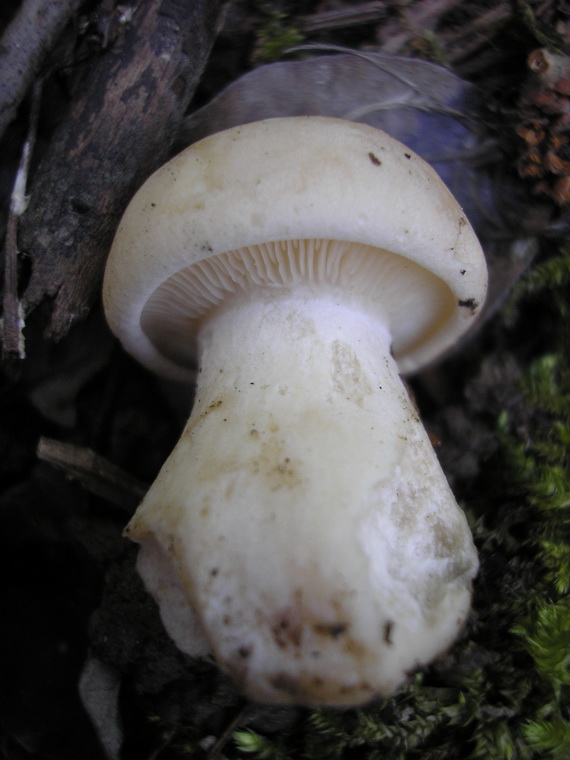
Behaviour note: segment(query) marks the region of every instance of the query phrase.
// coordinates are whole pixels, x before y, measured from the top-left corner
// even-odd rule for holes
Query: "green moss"
[[[562,687],[570,685],[570,598],[566,597],[554,602],[537,598],[532,615],[515,627],[514,632],[522,638],[529,653],[532,657],[538,674],[550,684],[557,698],[560,698]]]
[[[234,732],[233,738],[238,750],[245,755],[249,755],[259,760],[287,760],[287,755],[279,746],[269,739],[251,730],[243,731],[243,730]]]
[[[289,24],[287,14],[279,10],[278,6],[266,0],[257,0],[256,8],[262,19],[256,31],[257,38],[253,57],[256,62],[263,63],[279,60],[288,49],[300,44],[304,41],[304,36],[293,26]]]
[[[532,302],[533,298],[540,300],[542,296],[549,300],[549,315],[552,319],[553,326],[557,333],[555,342],[558,346],[563,347],[568,345],[567,339],[569,334],[570,303],[568,291],[570,284],[570,246],[566,246],[556,255],[551,256],[535,265],[516,287],[504,311],[506,321],[515,323],[520,316],[521,307],[534,303],[535,310],[542,316],[542,310],[539,304]]]
[[[526,739],[530,747],[532,747],[538,756],[547,756],[555,760],[567,760],[569,755],[570,739],[570,723],[560,718],[557,718],[551,721],[543,721],[529,722],[525,728],[525,733]]]
[[[570,280],[570,257],[567,249],[536,268],[527,279],[518,295],[526,289],[526,296],[547,292],[556,326],[555,351],[534,359],[523,378],[522,387],[527,414],[526,424],[510,425],[507,414],[502,417],[503,445],[510,474],[508,490],[524,499],[531,508],[529,531],[531,538],[526,547],[533,557],[534,582],[525,599],[527,613],[512,629],[531,658],[533,669],[529,674],[533,682],[532,717],[523,724],[523,736],[534,757],[570,758],[570,598],[567,594],[570,588],[570,363],[567,351],[568,284]]]

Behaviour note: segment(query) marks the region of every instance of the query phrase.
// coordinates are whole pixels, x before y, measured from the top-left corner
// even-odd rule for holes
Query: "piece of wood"
[[[78,482],[88,491],[105,499],[125,511],[130,515],[143,497],[148,486],[110,462],[90,449],[44,437],[41,437],[38,444],[37,455],[39,459],[62,471],[70,478]]]
[[[4,269],[2,309],[2,355],[4,359],[11,357],[25,358],[24,338],[22,332],[21,306],[18,297],[18,263],[17,230],[18,222],[26,207],[27,201],[26,191],[30,160],[35,145],[41,87],[41,79],[37,79],[32,89],[28,134],[23,146],[20,162],[15,179],[7,221],[3,252]]]
[[[387,17],[388,11],[385,3],[380,0],[373,0],[369,2],[365,2],[354,6],[337,8],[325,11],[318,11],[313,14],[299,17],[296,21],[301,31],[305,34],[313,34],[317,32],[351,28],[357,26],[374,24]]]
[[[63,336],[75,320],[86,314],[98,294],[105,260],[119,219],[129,199],[142,182],[168,157],[169,149],[205,66],[215,35],[224,0],[146,0],[137,4],[131,16],[120,17],[122,26],[113,43],[100,57],[81,85],[68,113],[58,129],[34,179],[28,210],[24,216],[20,233],[20,250],[31,258],[32,274],[23,298],[26,315],[47,297],[54,299],[51,323],[46,330],[49,336],[57,339]]]

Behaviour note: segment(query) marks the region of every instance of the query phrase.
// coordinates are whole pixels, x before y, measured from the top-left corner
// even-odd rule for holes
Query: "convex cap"
[[[432,168],[400,142],[367,125],[321,117],[295,117],[268,120],[229,129],[192,145],[153,174],[135,195],[121,222],[109,258],[104,281],[104,303],[109,324],[129,352],[149,368],[178,380],[192,380],[196,363],[194,333],[200,318],[231,295],[256,287],[292,286],[303,283],[340,288],[352,298],[369,298],[386,319],[393,338],[393,351],[401,373],[414,372],[446,350],[468,329],[485,299],[486,267],[481,247],[461,208]]]

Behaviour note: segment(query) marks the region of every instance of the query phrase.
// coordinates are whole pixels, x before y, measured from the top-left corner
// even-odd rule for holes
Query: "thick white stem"
[[[469,608],[471,582],[477,568],[477,558],[465,518],[457,506],[390,354],[390,334],[382,319],[355,303],[339,302],[333,293],[315,297],[309,290],[301,296],[267,290],[254,300],[243,298],[213,314],[201,329],[201,368],[193,412],[179,442],[128,528],[128,535],[143,544],[140,566],[144,580],[159,602],[165,623],[180,647],[192,652],[200,650],[188,632],[188,603],[197,613],[200,627],[219,662],[252,698],[264,701],[354,705],[395,689],[411,670],[445,650],[455,638]]]

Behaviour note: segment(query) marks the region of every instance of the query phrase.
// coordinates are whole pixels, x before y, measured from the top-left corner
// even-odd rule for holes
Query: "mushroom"
[[[434,171],[400,142],[369,126],[319,116],[264,120],[215,134],[189,147],[150,177],[129,204],[116,235],[105,274],[104,301],[108,322],[127,350],[150,369],[179,380],[196,380],[195,402],[183,435],[124,532],[140,545],[138,570],[157,602],[167,631],[181,649],[195,656],[210,652],[246,695],[259,702],[354,706],[393,691],[414,671],[450,647],[468,615],[478,560],[466,519],[456,502],[399,373],[415,371],[445,351],[470,327],[485,297],[486,269],[482,250],[460,207]]]

